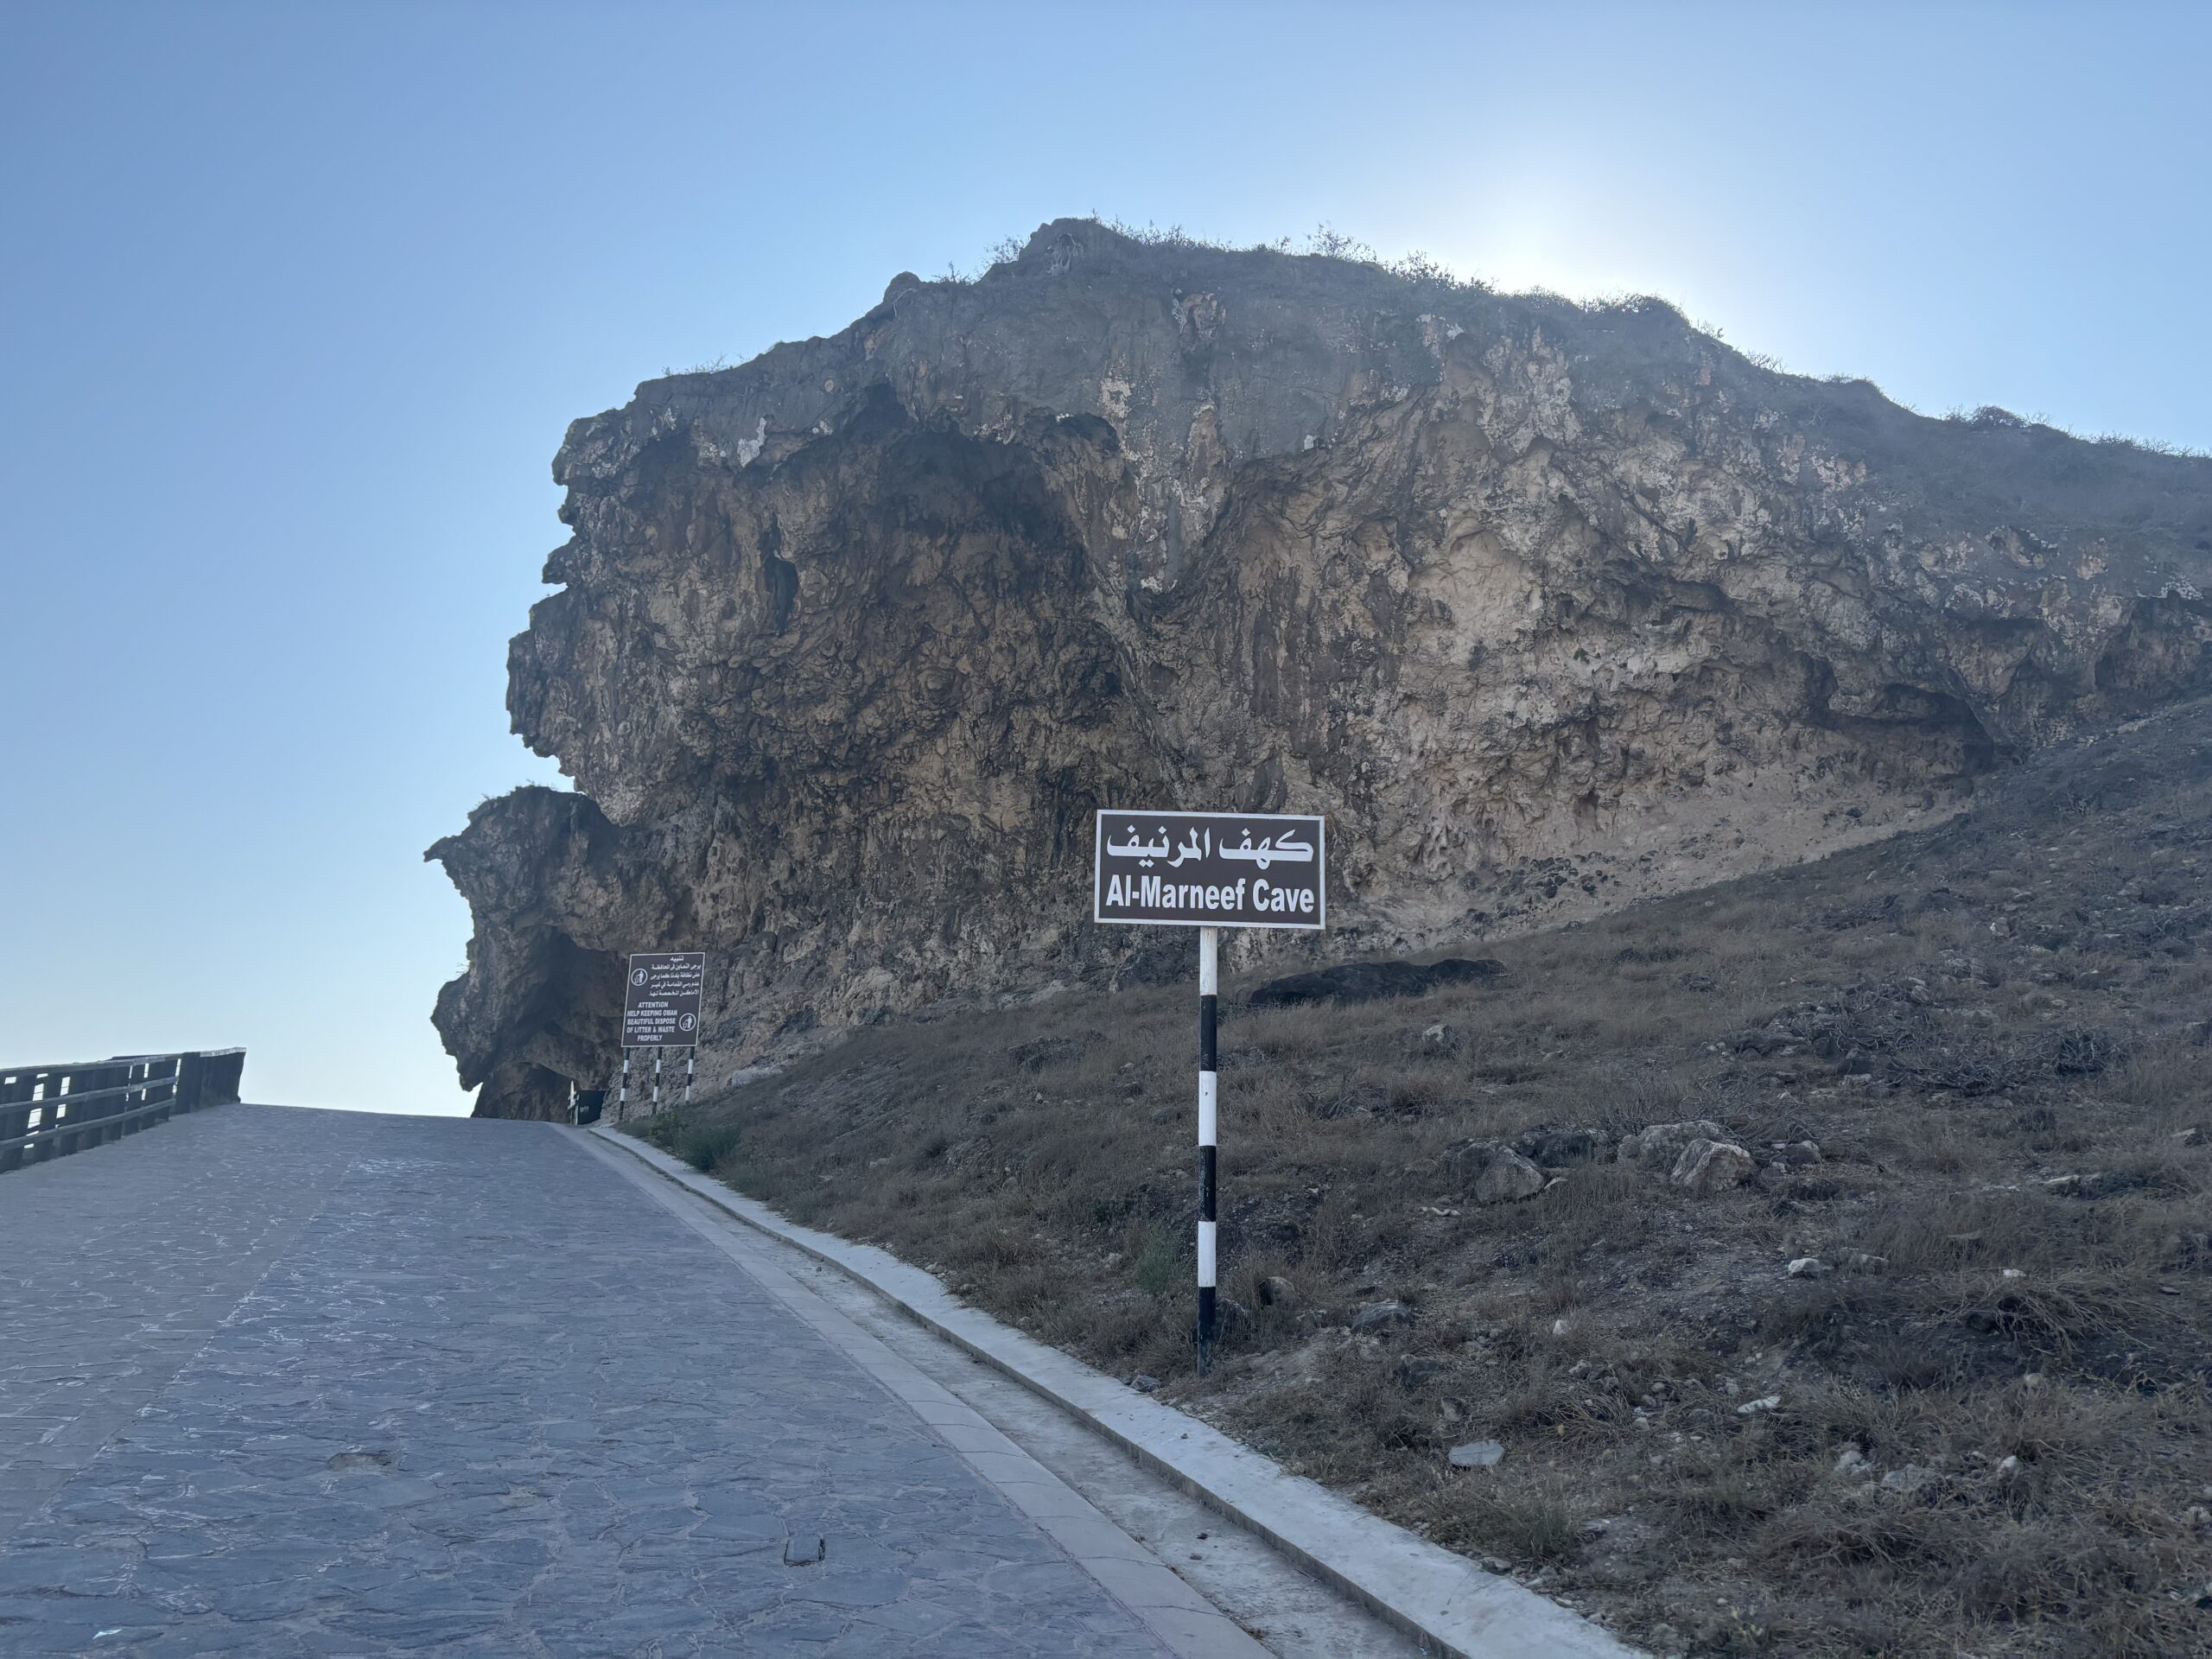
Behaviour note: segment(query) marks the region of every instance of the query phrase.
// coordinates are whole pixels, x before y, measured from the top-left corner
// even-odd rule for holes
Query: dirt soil
[[[1586,1611],[1662,1655],[2165,1655],[2212,1653],[2212,704],[2196,703],[2034,760],[1943,827],[1533,937],[1465,942],[1508,971],[1412,999],[1248,1010],[1251,984],[1225,986],[1221,1029],[1222,1357],[1203,1379],[1192,1363],[1195,986],[1082,995],[881,1027],[651,1126],[656,1136],[799,1222],[886,1246],[1004,1319],[1173,1402],[1368,1507]],[[1503,1449],[1491,1466],[1454,1467],[1451,1450],[1491,1440]],[[1697,1122],[1658,1147],[1628,1139],[1652,1125]]]

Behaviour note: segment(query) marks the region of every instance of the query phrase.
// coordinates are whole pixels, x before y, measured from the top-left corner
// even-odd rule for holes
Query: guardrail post
[[[124,1064],[109,1082],[109,1074],[100,1074],[99,1087],[122,1086],[124,1093],[105,1097],[90,1115],[100,1122],[80,1136],[69,1150],[80,1150],[88,1144],[96,1145],[119,1139],[142,1127],[145,1118],[133,1116],[132,1087],[137,1084],[137,1105],[142,1109],[149,1103],[151,1090],[143,1084],[154,1075],[153,1062]],[[111,1117],[122,1120],[112,1123],[105,1122]]]
[[[206,1071],[205,1063],[200,1052],[188,1052],[179,1055],[175,1097],[175,1110],[188,1114],[200,1109]]]
[[[28,1122],[38,1073],[27,1070],[0,1077],[0,1173],[15,1169],[26,1160],[23,1148],[6,1145],[28,1133]]]
[[[203,1084],[202,1105],[236,1103],[241,1099],[243,1068],[245,1058],[244,1049],[225,1051],[207,1063],[207,1076]]]

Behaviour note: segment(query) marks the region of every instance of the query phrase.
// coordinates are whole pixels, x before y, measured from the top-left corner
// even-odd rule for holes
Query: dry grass
[[[2158,1655],[2212,1651],[2197,1598],[2212,1567],[2212,1535],[2190,1514],[2212,1502],[2212,1202],[2211,763],[2201,708],[2035,764],[1945,829],[1546,935],[1482,945],[1510,975],[1409,1002],[1246,1013],[1230,986],[1221,1032],[1224,1363],[1203,1380],[1190,1365],[1192,1011],[1185,986],[868,1030],[785,1074],[696,1108],[684,1133],[723,1177],[803,1222],[883,1243],[995,1313],[1112,1371],[1162,1377],[1169,1397],[1385,1514],[1506,1567],[1662,1649],[1714,1654]],[[1454,1147],[1545,1126],[1605,1133],[1703,1116],[1753,1150],[1809,1138],[1822,1160],[1726,1194],[1690,1198],[1634,1165],[1581,1163],[1533,1200],[1477,1206]],[[1389,1297],[1413,1306],[1412,1324],[1371,1335],[1349,1328],[1359,1306]],[[1452,1471],[1447,1448],[1484,1436],[1508,1447],[1496,1469]],[[1783,1265],[1797,1255],[1879,1263],[1793,1280]]]

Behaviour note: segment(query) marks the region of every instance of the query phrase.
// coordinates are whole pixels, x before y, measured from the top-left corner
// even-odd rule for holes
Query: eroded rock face
[[[1331,819],[1332,955],[1416,949],[1535,925],[1867,839],[1943,810],[1980,772],[2030,747],[2212,682],[2212,463],[2081,442],[2006,420],[1927,421],[1867,386],[1770,374],[1655,303],[1595,309],[1454,288],[1336,259],[1140,245],[1090,223],[1059,221],[974,284],[896,280],[881,304],[837,335],[778,347],[739,369],[649,382],[628,406],[574,425],[555,463],[573,533],[509,658],[515,728],[576,780],[577,796],[530,789],[488,804],[434,849],[476,913],[469,970],[440,995],[435,1020],[486,1113],[537,1115],[612,1069],[622,951],[709,948],[710,1062],[747,1058],[779,1038],[938,1001],[1183,968],[1186,939],[1088,922],[1090,814],[1106,804],[1326,812]],[[1232,935],[1239,958],[1312,957],[1303,936]]]

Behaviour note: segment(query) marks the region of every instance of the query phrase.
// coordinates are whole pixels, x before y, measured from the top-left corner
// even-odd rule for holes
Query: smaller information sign
[[[1102,810],[1096,815],[1094,918],[1099,922],[1224,927],[1319,929],[1325,925],[1325,822],[1318,816]]]
[[[621,1044],[625,1047],[696,1047],[706,958],[704,952],[634,953],[628,957]]]

